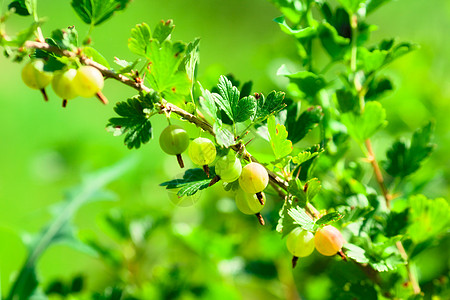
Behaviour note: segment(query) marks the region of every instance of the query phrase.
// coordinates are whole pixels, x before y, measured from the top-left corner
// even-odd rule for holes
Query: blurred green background
[[[310,299],[321,299],[326,289],[318,291],[315,287],[329,284],[318,268],[316,276],[304,277],[313,260],[324,260],[316,254],[308,258],[292,274],[289,270],[290,257],[284,247],[284,243],[274,231],[276,215],[266,215],[269,225],[262,229],[254,219],[240,214],[227,194],[219,185],[203,193],[196,206],[178,207],[170,201],[167,193],[159,184],[181,174],[175,160],[161,152],[156,140],[137,150],[127,150],[121,139],[105,131],[106,121],[113,115],[113,104],[134,95],[134,91],[108,79],[104,93],[112,103],[105,107],[94,99],[78,99],[71,101],[66,109],[62,109],[59,99],[49,90],[50,101],[45,104],[38,92],[26,88],[20,78],[21,67],[2,57],[0,61],[0,263],[2,292],[7,292],[12,277],[22,264],[27,252],[19,236],[26,232],[35,233],[50,219],[49,207],[62,199],[65,189],[78,183],[82,173],[110,165],[129,155],[138,155],[139,165],[109,186],[118,196],[118,201],[89,203],[78,213],[75,222],[80,229],[80,236],[87,239],[94,237],[127,258],[127,244],[105,233],[104,217],[108,214],[122,214],[128,219],[148,217],[152,224],[162,224],[154,230],[140,261],[141,276],[153,282],[144,295],[156,295],[159,289],[187,290],[183,299],[187,299],[207,281],[209,289],[203,294],[205,299],[286,299],[295,287],[294,280],[302,280],[297,285],[303,295]],[[207,89],[216,84],[219,75],[232,73],[241,81],[254,80],[254,91],[268,92],[273,89],[285,89],[286,82],[276,77],[276,71],[283,62],[296,67],[296,50],[293,40],[281,32],[272,19],[281,15],[272,4],[263,0],[137,1],[92,32],[93,46],[112,63],[114,57],[130,60],[134,58],[126,46],[130,30],[136,23],[146,22],[152,27],[161,20],[173,19],[176,25],[173,39],[187,41],[201,36],[199,79]],[[376,148],[386,149],[394,137],[410,136],[411,132],[431,119],[436,121],[436,151],[421,170],[410,179],[423,186],[423,193],[431,198],[450,195],[450,58],[450,41],[447,37],[450,26],[450,1],[399,0],[386,5],[369,17],[369,22],[379,26],[372,36],[372,42],[389,37],[416,42],[422,47],[388,67],[384,72],[394,79],[396,90],[381,101],[387,111],[389,126],[374,141]],[[100,291],[116,282],[130,280],[130,268],[109,265],[102,260],[62,245],[50,248],[39,262],[39,273],[45,286],[56,279],[68,280],[81,273],[85,280],[85,289]],[[44,35],[49,35],[53,29],[75,25],[81,37],[89,30],[75,15],[68,1],[39,0],[39,15],[48,17],[43,27]],[[14,15],[8,24],[8,32],[13,33],[28,25],[29,19]],[[433,278],[443,269],[427,259],[429,267],[422,270],[421,279]],[[154,136],[158,136],[166,122],[161,115],[153,119]],[[187,126],[192,137],[198,134],[198,128]],[[273,212],[282,204],[272,201]],[[1,9],[5,10],[9,1],[3,1]],[[383,151],[378,151],[379,159],[383,159]]]

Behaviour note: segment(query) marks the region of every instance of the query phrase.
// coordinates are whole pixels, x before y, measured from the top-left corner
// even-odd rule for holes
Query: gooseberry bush
[[[65,107],[68,100],[76,101],[77,97],[98,98],[104,105],[109,102],[102,93],[105,79],[115,80],[137,91],[135,96],[115,104],[114,113],[105,127],[115,136],[124,136],[124,145],[130,149],[138,149],[150,142],[154,134],[151,121],[156,118],[167,118],[168,126],[158,135],[161,151],[175,156],[184,176],[160,184],[181,198],[197,197],[199,192],[220,184],[235,200],[237,209],[246,215],[257,215],[255,226],[263,225],[273,227],[286,242],[286,261],[292,260],[293,268],[316,251],[330,260],[341,260],[348,271],[335,280],[346,283],[336,290],[334,299],[374,299],[390,298],[403,299],[423,296],[413,258],[433,244],[445,231],[448,225],[450,210],[445,199],[431,199],[419,194],[405,194],[399,189],[433,151],[433,121],[418,129],[409,138],[396,140],[389,146],[385,156],[375,153],[371,142],[391,143],[375,134],[387,126],[386,113],[381,101],[384,95],[394,89],[392,81],[381,71],[391,63],[417,48],[414,44],[387,39],[368,44],[374,26],[367,23],[367,17],[390,0],[271,0],[284,15],[275,19],[281,30],[291,37],[298,50],[298,69],[279,65],[278,75],[290,81],[285,91],[252,91],[252,80],[241,85],[232,75],[220,75],[215,86],[207,87],[197,80],[200,39],[187,43],[174,40],[172,20],[158,22],[154,28],[142,22],[131,28],[128,49],[140,59],[132,61],[116,58],[113,67],[93,46],[90,36],[80,39],[74,26],[54,30],[49,36],[43,33],[37,11],[37,0],[18,0],[10,2],[9,9],[0,19],[0,43],[6,56],[19,63],[23,61],[22,78],[27,87],[41,91],[47,101],[49,97],[45,89],[50,85]],[[124,0],[73,0],[71,4],[76,14],[93,28],[110,19],[118,11],[124,10],[130,1]],[[29,299],[37,290],[37,279],[23,270],[30,267],[27,263],[14,283],[7,299]],[[9,17],[14,13],[33,18],[32,25],[14,36],[7,35],[5,29]],[[199,127],[197,136],[189,135],[187,128]],[[184,170],[187,156],[196,167]],[[264,212],[269,201],[273,211]],[[354,148],[360,153],[355,157]]]

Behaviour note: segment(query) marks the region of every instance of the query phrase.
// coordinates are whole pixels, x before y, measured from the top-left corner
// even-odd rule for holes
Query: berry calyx
[[[162,131],[159,140],[160,146],[163,151],[168,154],[177,156],[177,159],[180,166],[182,169],[184,167],[184,163],[182,159],[181,154],[188,148],[189,142],[189,136],[187,132],[181,126],[175,125],[169,125]]]
[[[41,91],[43,95],[45,100],[48,101],[47,95],[45,91],[45,87],[51,82],[53,74],[49,72],[44,71],[44,67],[45,63],[42,59],[33,60],[26,64],[22,70],[21,76],[24,83],[29,87],[33,89],[36,89]]]
[[[63,99],[63,107],[67,106],[66,105],[68,100],[75,98],[79,94],[75,91],[73,82],[77,72],[75,69],[69,69],[62,72],[56,72],[52,80],[52,87],[54,91],[57,95]]]
[[[340,231],[331,225],[328,225],[318,230],[315,234],[315,238],[314,240],[317,251],[323,255],[327,256],[331,256],[336,254],[341,251],[341,249],[345,241]]]
[[[81,66],[77,71],[77,73],[73,81],[73,86],[75,91],[81,96],[87,98],[97,95],[101,98],[99,94],[102,89],[103,89],[104,85],[104,81],[103,76],[99,70],[91,66]],[[99,99],[103,102],[106,100]]]
[[[216,156],[216,148],[212,141],[206,138],[199,137],[195,139],[190,143],[188,151],[189,156],[194,164],[201,165],[205,171],[205,172],[209,178],[209,169],[208,165],[214,161]]]
[[[267,187],[269,181],[269,177],[266,169],[262,165],[258,163],[253,162],[243,167],[241,174],[239,178],[239,184],[242,189],[247,193],[253,194],[257,194],[257,196],[262,205],[264,202],[263,198],[260,193]]]
[[[290,232],[287,237],[286,243],[288,251],[294,256],[299,257],[304,257],[308,256],[313,252],[315,247],[314,242],[314,236],[311,232],[303,230],[300,228],[296,228]]]
[[[238,179],[242,171],[242,166],[240,161],[233,152],[230,151],[227,156],[220,157],[216,163],[215,167],[215,171],[222,181],[229,183],[229,182],[233,182]]]

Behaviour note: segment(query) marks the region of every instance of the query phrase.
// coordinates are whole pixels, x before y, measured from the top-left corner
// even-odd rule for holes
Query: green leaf
[[[325,215],[318,220],[316,221],[316,225],[321,226],[327,225],[338,221],[344,217],[343,215],[337,212],[333,212]]]
[[[291,153],[293,149],[291,141],[287,139],[288,135],[285,126],[280,124],[276,124],[275,116],[270,116],[267,122],[268,124],[268,130],[270,137],[270,143],[275,156],[275,159],[278,160],[286,156]]]
[[[309,202],[319,193],[321,189],[321,185],[319,180],[317,178],[313,178],[306,182],[304,189],[306,189],[306,200]]]
[[[6,45],[12,47],[22,47],[26,41],[32,38],[36,30],[42,23],[43,22],[33,22],[28,28],[19,32],[15,37],[10,40],[7,41],[0,38],[0,44]]]
[[[284,237],[289,234],[292,230],[299,226],[294,223],[293,217],[289,216],[288,212],[292,207],[292,201],[288,200],[286,200],[283,205],[283,206],[279,212],[280,219],[279,217],[278,221],[277,226],[276,228],[277,232],[281,233],[283,238]]]
[[[382,105],[378,102],[368,102],[365,106],[364,112],[360,115],[353,113],[345,113],[341,115],[341,120],[343,124],[347,127],[348,133],[351,136],[360,143],[362,143],[367,139],[371,137],[372,135],[386,124],[386,113]]]
[[[173,20],[169,20],[165,21],[161,20],[161,22],[157,24],[154,30],[153,37],[153,38],[158,40],[161,43],[170,38],[170,36],[174,28]]]
[[[102,23],[112,17],[115,12],[123,10],[127,7],[125,6],[132,0],[72,0],[71,4],[73,8],[77,14],[86,24],[90,24],[94,26]]]
[[[264,120],[268,117],[281,111],[286,105],[284,102],[285,93],[281,92],[271,91],[266,99],[263,94],[259,94],[259,98],[256,99],[257,102],[256,111],[252,119],[254,123],[260,122]]]
[[[178,70],[183,58],[186,45],[182,43],[173,43],[169,41],[164,41],[161,45],[158,40],[152,39],[149,45],[147,56],[150,63],[149,66],[149,71],[146,79],[154,90],[161,93],[165,99],[178,105],[183,105],[185,100],[185,96],[190,94],[191,82],[186,73]]]
[[[120,58],[115,57],[114,61],[119,67],[120,65],[120,69],[116,70],[116,73],[121,74],[128,74],[132,72],[132,71],[138,63],[139,63],[140,59],[135,60],[134,62],[129,62],[124,60],[118,59]]]
[[[386,3],[392,1],[390,0],[366,0],[366,14],[368,15],[373,12],[379,7]]]
[[[8,9],[10,10],[14,8],[16,14],[23,16],[35,15],[36,13],[37,0],[17,0],[17,1],[13,1],[8,5]]]
[[[423,195],[416,195],[409,198],[410,210],[410,224],[406,232],[416,245],[429,239],[435,239],[438,234],[445,232],[450,224],[450,208],[445,198],[429,199]]]
[[[379,78],[376,78],[371,81],[368,85],[367,92],[365,96],[366,101],[372,101],[378,99],[382,97],[388,92],[392,91],[394,89],[393,86],[392,82],[387,78],[383,77]]]
[[[343,58],[345,54],[350,48],[350,39],[340,36],[337,31],[335,27],[325,22],[321,23],[318,29],[320,39],[323,46],[329,55],[335,60],[339,60]]]
[[[227,77],[222,75],[219,80],[219,83],[217,87],[219,91],[219,94],[214,94],[214,99],[217,105],[232,121],[236,123],[245,121],[252,117],[255,113],[257,104],[255,98],[251,96],[240,98],[240,93],[237,87],[233,85],[231,81]]]
[[[300,165],[309,160],[315,157],[321,153],[322,152],[315,152],[311,153],[310,151],[302,151],[304,152],[300,152],[296,157],[295,155],[292,159],[292,162],[295,164]]]
[[[210,180],[215,177],[214,168],[213,166],[210,170],[210,177],[207,177],[203,169],[198,168],[194,169],[190,169],[185,172],[182,179],[176,179],[169,181],[161,183],[160,186],[166,186],[166,189],[180,189],[177,193],[179,197],[185,196],[189,196],[193,195],[199,191],[209,187]]]
[[[102,54],[101,54],[95,49],[91,47],[88,46],[83,48],[83,52],[85,56],[102,65],[109,69],[110,69],[110,66],[108,62],[104,57]]]
[[[183,62],[184,68],[184,69],[192,83],[192,85],[194,81],[196,76],[197,66],[199,62],[199,45],[200,39],[196,38],[194,41],[189,43],[186,48],[186,54]]]
[[[71,220],[82,205],[89,202],[106,185],[117,178],[132,167],[135,163],[135,160],[127,159],[111,167],[106,168],[92,174],[84,176],[82,183],[68,193],[60,211],[54,218],[36,237],[31,239],[29,245],[29,253],[24,264],[14,282],[6,299],[10,300],[17,299],[29,299],[34,292],[37,286],[37,281],[35,269],[39,259],[46,250],[52,245],[58,242],[67,241],[74,241],[73,231],[69,225]]]
[[[315,224],[311,217],[306,213],[304,209],[298,206],[297,207],[291,208],[288,211],[288,215],[291,216],[294,221],[294,223],[299,225],[303,230],[312,231],[314,230],[314,226]]]
[[[292,116],[288,113],[286,126],[289,134],[288,137],[292,142],[294,144],[295,144],[304,138],[306,135],[308,133],[320,123],[323,117],[322,108],[319,106],[313,106],[304,111],[297,119],[295,115],[296,111],[291,110],[292,112]]]
[[[217,144],[223,147],[227,148],[234,144],[235,144],[235,138],[232,132],[229,130],[223,127],[220,123],[217,122],[213,124],[213,129],[215,133],[216,137],[215,136]]]
[[[114,109],[115,111],[120,117],[110,118],[107,126],[112,132],[113,130],[115,136],[125,134],[125,144],[129,149],[138,148],[143,144],[148,142],[152,136],[152,127],[148,117],[148,112],[146,111],[153,109],[153,103],[157,97],[153,94],[147,94],[143,95],[138,95],[128,99],[127,101],[117,103]]]
[[[78,34],[74,26],[72,26],[65,29],[58,29],[53,31],[52,33],[52,37],[53,41],[57,44],[58,48],[68,50],[73,50],[77,48],[78,38]]]
[[[432,136],[434,131],[434,124],[430,122],[422,128],[414,132],[410,143],[400,140],[395,142],[386,154],[387,159],[384,165],[386,172],[395,177],[403,178],[413,173],[419,169],[424,159],[426,159],[431,153],[435,147],[435,145],[431,143]]]
[[[314,98],[317,93],[322,89],[326,87],[326,82],[323,76],[310,72],[306,71],[302,71],[295,73],[291,73],[287,70],[284,65],[277,70],[277,75],[282,75],[290,79],[290,82],[298,86],[301,92],[303,92],[306,96],[310,98]]]
[[[367,0],[338,0],[342,5],[348,12],[350,15],[358,10],[360,4],[366,1]]]
[[[336,90],[336,98],[338,102],[340,112],[344,113],[351,112],[357,113],[360,110],[358,97],[355,95],[350,91],[346,89],[338,89],[340,90]]]
[[[283,16],[276,18],[272,21],[275,21],[280,26],[281,30],[289,35],[291,35],[298,39],[314,37],[317,33],[317,29],[314,27],[306,27],[298,29],[294,29],[289,26],[286,21],[284,16]]]
[[[359,68],[363,70],[368,73],[378,70],[385,65],[385,61],[388,55],[388,51],[383,50],[375,49],[371,51],[364,47],[359,47],[357,51],[357,59],[359,64]]]
[[[145,56],[147,53],[151,38],[152,38],[150,28],[146,23],[140,23],[142,24],[138,24],[133,28],[131,30],[131,36],[128,40],[128,47],[130,51],[136,54],[141,56]]]

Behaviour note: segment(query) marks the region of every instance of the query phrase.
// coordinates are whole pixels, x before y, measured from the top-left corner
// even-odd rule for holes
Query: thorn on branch
[[[96,96],[102,103],[106,105],[107,103],[108,105],[108,101],[106,97],[100,92],[99,91],[96,95]]]

